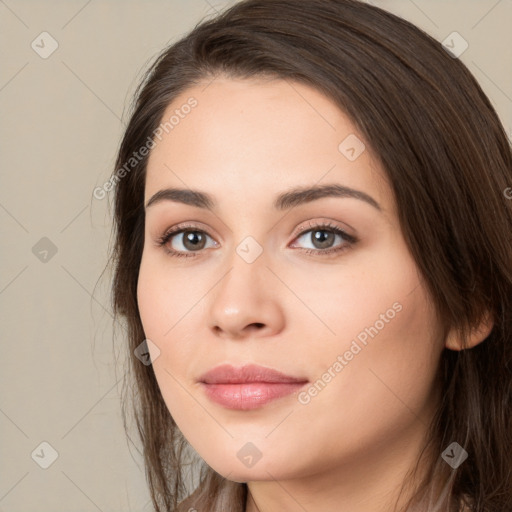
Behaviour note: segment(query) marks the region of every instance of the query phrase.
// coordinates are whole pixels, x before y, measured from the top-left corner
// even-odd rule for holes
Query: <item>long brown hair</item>
[[[148,482],[154,506],[158,512],[179,510],[244,511],[248,485],[228,481],[203,463],[193,499],[178,505],[191,491],[184,483],[188,445],[165,405],[151,366],[144,365],[131,354],[145,338],[137,305],[137,281],[144,239],[144,192],[147,155],[133,162],[133,153],[152,140],[168,104],[188,87],[221,75],[235,78],[268,77],[296,81],[315,87],[338,105],[356,125],[385,171],[396,200],[401,229],[406,242],[425,281],[445,333],[452,327],[459,329],[464,339],[488,312],[495,322],[490,335],[479,345],[462,351],[444,350],[438,376],[442,383],[442,397],[423,450],[440,454],[428,463],[428,471],[415,490],[411,506],[432,491],[434,477],[449,483],[448,511],[457,511],[464,502],[475,512],[510,512],[512,508],[512,248],[512,152],[507,136],[491,103],[467,68],[431,37],[408,22],[388,12],[356,0],[243,0],[212,19],[203,20],[187,35],[164,50],[148,70],[136,92],[131,116],[120,146],[111,183],[115,184],[113,267],[115,272],[112,297],[115,315],[123,318],[131,364],[125,404],[131,404],[142,444]],[[469,453],[468,459],[455,470],[445,463],[440,453],[455,440]]]

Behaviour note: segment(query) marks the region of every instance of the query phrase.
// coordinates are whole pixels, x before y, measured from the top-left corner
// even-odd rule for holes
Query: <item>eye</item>
[[[300,236],[295,239],[298,240],[304,239],[305,243],[311,245],[303,250],[308,254],[314,254],[323,255],[335,253],[346,250],[358,241],[354,236],[350,235],[337,226],[330,223],[323,224],[309,224],[310,229],[301,232]],[[337,239],[342,243],[338,245],[334,245]]]
[[[180,257],[185,257],[196,256],[193,254],[187,254],[187,252],[198,252],[206,248],[206,244],[207,238],[211,238],[202,230],[195,226],[179,226],[170,230],[157,240],[157,246],[164,246],[166,250],[170,255]],[[210,246],[216,246],[216,242],[215,242]]]

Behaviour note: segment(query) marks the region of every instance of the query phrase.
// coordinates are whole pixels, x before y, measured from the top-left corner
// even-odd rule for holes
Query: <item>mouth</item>
[[[262,407],[268,403],[291,394],[297,391],[309,382],[307,378],[290,376],[272,369],[256,365],[248,365],[238,368],[228,365],[220,365],[201,376],[198,380],[206,395],[210,400],[229,409],[242,410],[249,410]]]

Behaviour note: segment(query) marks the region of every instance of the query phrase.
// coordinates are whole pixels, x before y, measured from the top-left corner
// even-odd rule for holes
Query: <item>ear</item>
[[[450,350],[459,351],[476,346],[487,338],[491,332],[494,325],[494,321],[491,314],[489,312],[485,312],[479,325],[472,330],[467,341],[467,346],[463,347],[462,344],[462,338],[459,332],[453,329],[450,330],[445,341],[445,347]]]

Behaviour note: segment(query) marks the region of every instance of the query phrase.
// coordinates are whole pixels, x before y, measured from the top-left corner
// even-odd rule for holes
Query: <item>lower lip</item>
[[[291,394],[297,391],[307,383],[274,383],[254,382],[252,383],[230,384],[211,384],[201,383],[207,396],[213,401],[229,409],[244,410],[249,410],[259,408],[272,401]]]

